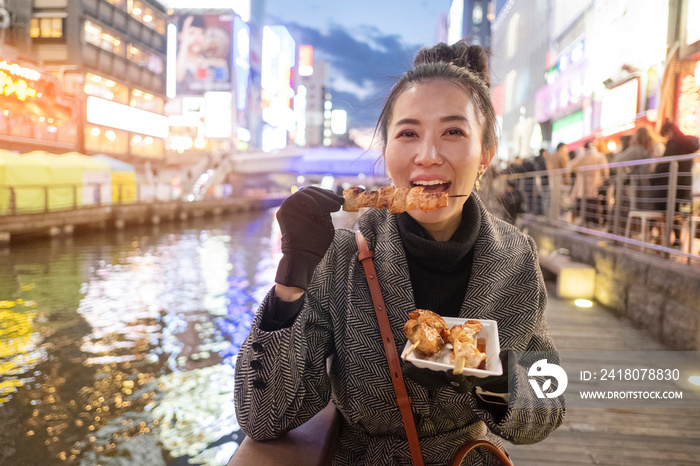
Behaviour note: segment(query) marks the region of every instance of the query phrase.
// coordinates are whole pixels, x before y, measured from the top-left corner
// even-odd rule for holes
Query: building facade
[[[324,147],[324,139],[329,139],[331,135],[330,123],[332,110],[329,106],[331,99],[327,72],[328,64],[321,60],[313,60],[311,69],[305,72],[300,67],[301,75],[297,71],[296,86],[295,111],[297,115],[297,133],[296,144],[300,146],[313,147]]]
[[[453,43],[461,39],[466,39],[470,44],[479,45],[488,49],[491,47],[491,32],[490,23],[494,17],[494,11],[495,5],[492,0],[453,0],[451,4],[448,16],[447,35],[447,43]]]
[[[549,29],[551,5],[551,0],[538,0],[534,2],[521,2],[509,1],[500,6],[497,16],[491,24],[492,74],[493,99],[501,127],[501,139],[499,145],[498,159],[506,161],[518,156],[525,157],[535,154],[542,144],[542,134],[548,131],[542,130],[535,117],[536,93],[545,83],[545,73],[550,34]]]
[[[688,135],[700,136],[700,23],[697,19],[700,15],[700,0],[670,0],[669,5],[668,37],[669,51],[662,83],[659,104],[659,115],[657,121],[657,128],[667,119],[677,123],[682,132]]]
[[[78,125],[76,121],[78,107],[75,100],[63,94],[60,83],[39,64],[32,52],[32,39],[30,33],[33,12],[32,3],[24,0],[5,0],[0,3],[0,149],[23,153],[39,150],[58,152],[67,152],[79,149]]]
[[[203,0],[195,3],[185,0],[169,0],[168,4],[171,22],[168,31],[167,115],[169,119],[170,136],[166,152],[169,161],[180,166],[196,165],[199,169],[214,166],[231,154],[261,147],[263,131],[261,101],[262,82],[264,1],[236,0]]]
[[[50,73],[59,78],[66,93],[76,96],[79,102],[79,151],[88,154],[103,153],[137,165],[149,162],[157,164],[164,160],[166,139],[168,135],[167,119],[164,115],[165,97],[166,37],[167,13],[160,3],[153,0],[34,0],[30,31],[35,57]]]
[[[700,27],[694,19],[700,12],[700,2],[693,0],[656,1],[652,0],[590,0],[583,2],[570,2],[566,0],[540,0],[530,3],[509,0],[502,7],[492,25],[493,73],[501,82],[494,83],[494,102],[502,107],[502,137],[499,155],[503,160],[534,155],[539,147],[552,148],[561,141],[575,151],[591,140],[602,153],[617,151],[621,135],[631,134],[642,126],[657,130],[665,120],[676,121],[686,134],[696,134],[700,99],[697,82],[700,75]]]

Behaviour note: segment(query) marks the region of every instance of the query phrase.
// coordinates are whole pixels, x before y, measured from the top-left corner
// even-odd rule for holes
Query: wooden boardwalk
[[[693,408],[688,409],[670,408],[647,408],[633,409],[611,408],[568,408],[564,424],[543,442],[533,445],[505,445],[516,466],[567,465],[655,466],[662,465],[700,465],[700,401]],[[556,299],[551,289],[547,317],[558,351],[575,351],[572,363],[586,369],[584,351],[669,351],[665,347],[627,321],[620,318],[594,304],[593,308],[581,309],[566,301]],[[683,387],[684,399],[692,397],[699,400],[700,388],[687,384]],[[700,361],[689,358],[684,361],[684,367],[693,367],[695,375],[700,375]],[[635,390],[658,390],[658,386],[640,384]]]

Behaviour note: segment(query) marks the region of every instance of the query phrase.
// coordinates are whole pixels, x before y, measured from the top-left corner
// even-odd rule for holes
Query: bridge
[[[263,152],[237,153],[225,156],[213,165],[204,161],[193,170],[198,174],[197,179],[191,180],[191,184],[183,187],[186,192],[203,191],[213,186],[223,183],[228,173],[235,173],[241,175],[286,174],[311,175],[329,175],[342,178],[348,177],[361,179],[370,178],[385,178],[385,169],[383,158],[378,150],[371,149],[367,150],[360,148],[294,148],[268,153]]]

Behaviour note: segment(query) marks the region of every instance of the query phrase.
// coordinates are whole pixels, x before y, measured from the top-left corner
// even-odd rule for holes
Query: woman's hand
[[[278,266],[275,280],[278,285],[306,290],[311,280],[314,270],[325,254],[333,240],[334,234],[334,228],[331,219],[330,213],[337,211],[342,207],[344,199],[331,191],[312,186],[299,190],[283,202],[277,214],[282,234],[281,247],[283,256]]]

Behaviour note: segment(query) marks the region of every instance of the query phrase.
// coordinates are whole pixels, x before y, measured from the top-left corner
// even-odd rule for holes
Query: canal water
[[[274,217],[275,209],[264,211],[230,214],[217,219],[200,219],[115,232],[94,232],[67,239],[21,243],[0,253],[0,465],[224,465],[244,438],[236,421],[233,400],[234,366],[239,347],[247,335],[258,304],[271,287],[280,253],[280,231]]]

